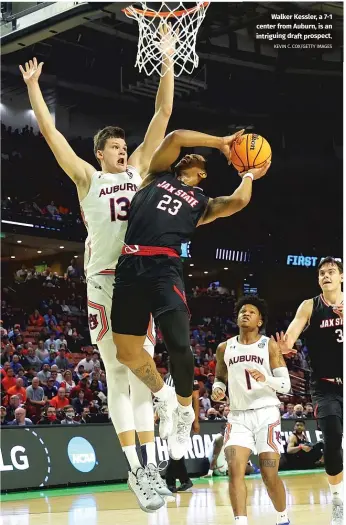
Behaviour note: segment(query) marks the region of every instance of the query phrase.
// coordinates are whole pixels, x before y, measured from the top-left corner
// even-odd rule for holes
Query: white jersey
[[[228,340],[224,355],[224,360],[228,370],[228,386],[231,411],[250,410],[273,406],[278,406],[280,402],[274,390],[260,382],[256,382],[249,374],[246,369],[255,369],[267,376],[272,376],[269,359],[269,343],[270,339],[263,335],[257,342],[249,345],[243,345],[238,342],[238,337],[234,337]]]
[[[92,177],[89,192],[80,203],[83,218],[88,234],[85,244],[85,250],[84,265],[86,277],[89,278],[97,274],[105,275],[113,273],[122,249],[127,226],[129,206],[142,180],[136,169],[128,166],[125,172],[119,173],[111,173],[95,172]]]

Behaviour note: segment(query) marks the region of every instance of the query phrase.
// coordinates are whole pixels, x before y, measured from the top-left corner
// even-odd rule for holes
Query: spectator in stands
[[[29,320],[29,325],[37,327],[40,327],[44,326],[45,322],[44,318],[43,317],[39,312],[37,309],[35,309],[33,314],[30,315]]]
[[[207,420],[210,421],[220,421],[221,419],[218,415],[216,409],[212,408],[208,408],[210,409],[207,412]]]
[[[227,405],[226,405],[223,412],[223,419],[224,417],[227,421],[228,420],[228,416],[230,411],[230,407]]]
[[[71,322],[68,321],[65,326],[64,331],[64,333],[66,337],[69,336],[71,337],[73,332]],[[65,302],[64,300],[63,303]]]
[[[6,362],[10,363],[14,350],[15,350],[12,344],[8,343],[9,344],[6,344],[2,350],[1,355],[1,363],[3,364]]]
[[[14,415],[15,410],[21,405],[20,400],[18,396],[14,395],[10,397],[9,404],[7,410],[6,420],[9,422],[13,420],[15,416]]]
[[[212,389],[215,378],[213,374],[209,373],[207,376],[207,381],[205,383],[205,389],[209,391],[210,393],[212,390]]]
[[[314,419],[314,412],[313,405],[311,403],[307,403],[305,406],[304,414],[307,419]]]
[[[41,369],[42,363],[42,362],[36,354],[35,356],[35,351],[33,347],[31,347],[28,349],[28,353],[26,357],[26,358],[30,367],[31,368],[33,368],[37,373]]]
[[[92,353],[92,360],[94,364],[93,372],[97,366],[99,369],[101,365],[100,362],[100,354],[98,350],[94,350]]]
[[[50,367],[56,363],[57,352],[54,345],[51,345],[50,349],[49,350],[49,355],[43,362],[44,364],[48,364]]]
[[[75,413],[74,409],[72,405],[67,405],[64,410],[65,417],[66,418],[61,421],[61,424],[65,424],[72,425],[70,424],[78,425],[81,423],[77,421],[75,421]]]
[[[49,379],[53,379],[53,385],[58,389],[60,388],[61,384],[61,383],[58,378],[58,371],[56,370],[52,370],[51,368],[51,374],[49,378]]]
[[[19,369],[23,367],[22,366],[20,362],[20,358],[19,355],[15,354],[14,354],[12,358],[12,362],[10,364],[15,376],[17,374]]]
[[[33,423],[30,418],[26,418],[26,411],[23,407],[19,407],[14,411],[15,419],[9,424],[19,426],[29,426],[33,425]]]
[[[285,403],[283,402],[281,402],[279,408],[281,417],[283,417],[283,416],[285,413]]]
[[[6,418],[6,407],[2,406],[0,408],[0,426],[8,425],[8,421],[4,418]]]
[[[208,391],[205,391],[202,397],[200,397],[200,404],[203,408],[206,413],[208,412],[208,411],[211,407],[211,402]]]
[[[84,365],[78,365],[78,367],[77,371],[74,371],[73,374],[73,378],[76,384],[78,384],[80,380],[84,377],[85,374]]]
[[[46,384],[43,388],[45,397],[46,400],[50,401],[53,397],[57,396],[58,392],[58,388],[56,387],[54,383],[55,383],[54,377],[49,377],[47,381],[47,386]]]
[[[44,346],[47,351],[48,349],[48,353],[53,347],[56,352],[57,348],[57,343],[55,339],[55,334],[53,333],[51,333],[48,339],[45,341]]]
[[[24,263],[19,270],[15,273],[18,282],[24,282],[26,279],[27,273],[27,269]]]
[[[56,317],[53,314],[53,312],[51,308],[49,308],[47,314],[44,315],[44,319],[47,327],[49,325],[50,321],[53,321],[54,326],[57,326],[58,324]]]
[[[287,412],[281,417],[284,419],[294,419],[294,407],[293,403],[288,403],[287,406]]]
[[[53,219],[61,219],[58,209],[55,205],[54,201],[51,201],[51,203],[45,207]]]
[[[60,333],[59,337],[56,342],[57,351],[60,351],[61,346],[64,346],[66,350],[67,346],[67,339],[66,341],[64,333]]]
[[[37,376],[37,374],[35,370],[33,368],[29,367],[27,371],[26,370],[24,378],[25,377],[28,383],[29,384],[27,386],[31,385],[32,381],[33,378]]]
[[[58,410],[60,410],[64,408],[71,403],[70,402],[69,400],[66,396],[66,392],[64,388],[60,387],[58,390],[58,394],[50,400],[49,404],[54,407]]]
[[[70,279],[75,278],[79,278],[80,276],[80,272],[78,268],[77,267],[76,259],[72,259],[66,271],[67,278]]]
[[[9,361],[5,361],[3,365],[1,367],[0,371],[1,375],[1,379],[3,379],[7,374],[7,372],[10,367],[10,363]]]
[[[55,363],[58,367],[59,370],[64,370],[68,369],[70,365],[69,361],[66,356],[66,346],[61,344],[59,354],[56,358]]]
[[[61,310],[63,314],[67,314],[67,315],[71,314],[71,311],[69,307],[66,303],[65,299],[63,299],[60,306]],[[64,334],[65,335],[66,335],[65,331]]]
[[[89,405],[88,407],[84,407],[83,410],[80,421],[81,424],[86,424],[91,422],[91,418]]]
[[[321,458],[323,454],[323,442],[318,442],[314,445],[308,441],[305,431],[305,422],[301,420],[295,423],[293,431],[289,438],[287,449],[287,452],[284,458],[285,462],[281,461],[280,464],[281,469],[284,463],[285,467],[291,470],[297,469],[301,470],[306,469],[311,469],[317,466],[316,464]]]
[[[20,400],[20,403],[23,404],[26,402],[27,395],[26,390],[23,385],[23,379],[19,377],[20,378],[16,378],[16,385],[8,389],[7,393],[8,397],[8,403],[11,396],[14,395],[18,396]]]
[[[92,359],[92,353],[90,352],[86,352],[85,357],[85,358],[80,361],[76,367],[75,370],[77,370],[80,365],[83,365],[84,367],[85,372],[88,373],[92,372],[94,369],[95,364],[93,360]]]
[[[106,374],[104,371],[100,373],[100,379],[102,386],[102,390],[105,395],[107,395],[107,381]]]
[[[72,404],[74,409],[77,414],[82,414],[84,406],[85,407],[89,407],[90,404],[89,401],[85,399],[85,395],[83,390],[79,390],[78,395],[76,398],[72,399]]]
[[[37,348],[35,352],[36,356],[40,359],[41,363],[49,354],[49,347],[47,348],[45,348],[45,343],[41,338],[38,342],[38,344]]]
[[[69,395],[71,391],[76,385],[72,378],[72,372],[69,370],[65,370],[65,371],[63,374],[63,381],[61,384],[62,388],[63,386]]]
[[[7,373],[3,380],[1,382],[3,390],[7,393],[9,388],[16,385],[16,380],[14,372],[12,367],[10,367],[7,371]]]
[[[303,406],[300,404],[298,404],[294,406],[294,419],[306,419],[306,417],[303,410]]]
[[[78,395],[79,391],[82,390],[84,391],[84,395],[86,400],[90,403],[92,401],[93,397],[92,392],[88,386],[88,374],[84,374],[84,376],[80,381],[78,385],[71,390],[70,397],[72,399],[79,396]]]
[[[45,410],[43,414],[43,417],[39,420],[37,424],[52,425],[61,424],[60,420],[58,419],[57,418],[56,411],[55,407],[51,406],[48,406]]]
[[[31,415],[36,415],[37,418],[40,415],[41,409],[46,404],[44,392],[43,388],[39,385],[39,381],[38,377],[34,377],[32,381],[32,385],[26,389],[27,399],[27,404]]]
[[[44,365],[43,363],[42,370],[37,374],[37,378],[38,378],[41,385],[46,385],[47,383],[47,381],[51,374],[49,364],[45,363]]]

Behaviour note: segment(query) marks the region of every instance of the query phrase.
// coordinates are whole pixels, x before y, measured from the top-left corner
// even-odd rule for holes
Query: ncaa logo
[[[94,468],[97,463],[96,460],[95,452],[91,444],[85,439],[81,437],[74,437],[69,441],[67,450],[69,459],[74,468],[79,471],[84,473],[91,472]]]

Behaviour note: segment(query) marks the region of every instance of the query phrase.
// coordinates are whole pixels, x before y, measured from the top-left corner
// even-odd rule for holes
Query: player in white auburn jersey
[[[94,167],[77,156],[66,140],[56,128],[42,95],[38,81],[41,74],[43,63],[38,64],[36,58],[26,63],[25,68],[19,66],[27,85],[30,101],[41,131],[60,166],[76,185],[83,217],[88,233],[85,249],[85,271],[87,279],[88,315],[92,343],[97,344],[104,362],[107,376],[109,413],[130,467],[129,476],[129,486],[136,496],[140,506],[145,512],[153,512],[164,505],[163,495],[171,495],[157,468],[154,435],[154,419],[151,393],[147,387],[116,359],[116,348],[113,343],[110,319],[115,268],[122,249],[130,203],[142,180],[146,176],[152,155],[164,138],[172,109],[174,88],[174,74],[171,60],[174,44],[167,36],[167,27],[161,25],[161,48],[163,55],[162,69],[169,69],[160,81],[155,104],[155,113],[148,128],[143,142],[128,159],[124,130],[110,125],[98,132],[94,138],[94,152],[101,168],[98,172]],[[145,344],[146,350],[153,356],[155,340],[154,329],[151,322]],[[136,430],[141,445],[146,447],[147,466],[143,467],[136,450]]]
[[[228,416],[228,425],[225,433],[224,446],[230,475],[229,488],[231,503],[237,525],[248,525],[246,504],[247,492],[244,478],[248,460],[251,453],[259,454],[261,474],[271,500],[277,512],[277,525],[286,525],[290,523],[287,516],[285,487],[278,475],[280,455],[279,448],[281,437],[281,424],[278,399],[276,393],[288,393],[291,387],[288,371],[280,349],[274,339],[261,335],[260,331],[265,327],[267,316],[266,302],[256,296],[245,296],[238,301],[235,308],[239,330],[239,335],[218,346],[217,353],[216,379],[213,385],[212,400],[219,401],[225,397],[227,379],[230,404],[230,412]]]

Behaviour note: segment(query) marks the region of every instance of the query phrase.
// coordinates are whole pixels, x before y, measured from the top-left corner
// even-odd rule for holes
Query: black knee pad
[[[188,397],[192,395],[194,374],[194,357],[190,346],[189,317],[187,311],[173,310],[160,315],[157,322],[162,333],[163,339],[167,349],[170,359],[170,369],[176,391],[176,393],[182,397]]]
[[[339,474],[343,471],[342,437],[342,432],[343,432],[341,419],[337,416],[328,416],[324,418],[318,419],[318,424],[323,434],[324,444],[324,460],[326,473],[331,476],[335,476]]]

